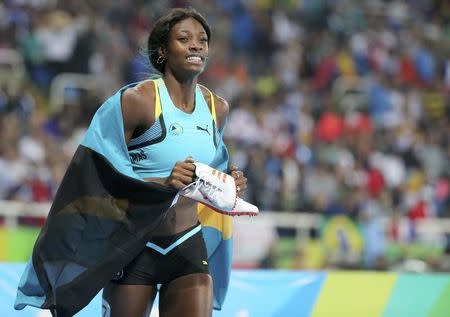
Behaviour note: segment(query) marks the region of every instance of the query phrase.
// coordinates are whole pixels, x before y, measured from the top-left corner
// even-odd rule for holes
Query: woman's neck
[[[196,77],[186,81],[180,81],[171,74],[166,74],[162,77],[168,90],[170,96],[175,106],[185,112],[190,113],[194,112],[195,102],[195,92],[197,81]]]

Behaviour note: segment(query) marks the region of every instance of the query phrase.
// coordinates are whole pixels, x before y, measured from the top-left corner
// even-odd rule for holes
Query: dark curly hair
[[[160,48],[166,48],[168,44],[170,29],[179,22],[189,18],[192,18],[198,21],[203,27],[207,35],[209,45],[211,37],[211,32],[210,27],[205,18],[197,11],[193,8],[175,8],[170,10],[167,14],[159,19],[155,24],[148,38],[147,47],[149,60],[153,67],[161,73],[164,74],[166,61],[158,64],[159,52]]]

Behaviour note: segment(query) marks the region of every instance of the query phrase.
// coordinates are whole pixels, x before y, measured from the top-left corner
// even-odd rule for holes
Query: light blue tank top
[[[212,114],[198,84],[195,93],[195,104],[194,111],[190,114],[182,111],[174,105],[163,80],[157,79],[155,87],[155,122],[149,129],[139,136],[130,140],[128,148],[133,170],[143,178],[168,177],[177,161],[184,161],[188,156],[192,156],[195,161],[210,165],[215,157],[217,140],[216,139],[217,133],[214,119],[215,113],[214,105]]]

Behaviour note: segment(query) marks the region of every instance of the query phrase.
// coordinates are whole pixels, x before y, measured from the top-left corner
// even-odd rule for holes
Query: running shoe
[[[257,215],[259,211],[258,207],[248,202],[237,196],[236,191],[236,185],[233,177],[227,174],[214,169],[207,165],[202,163],[194,163],[196,166],[194,182],[186,186],[180,191],[180,195],[197,201],[220,213],[232,216],[248,215],[253,216]]]

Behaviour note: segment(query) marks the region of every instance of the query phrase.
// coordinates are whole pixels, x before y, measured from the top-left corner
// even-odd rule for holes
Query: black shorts
[[[206,248],[200,225],[198,225],[173,236],[155,237],[148,243],[146,248],[129,264],[121,271],[116,274],[112,281],[119,284],[138,285],[151,285],[164,284],[182,276],[194,273],[204,273],[209,274],[209,268]]]

